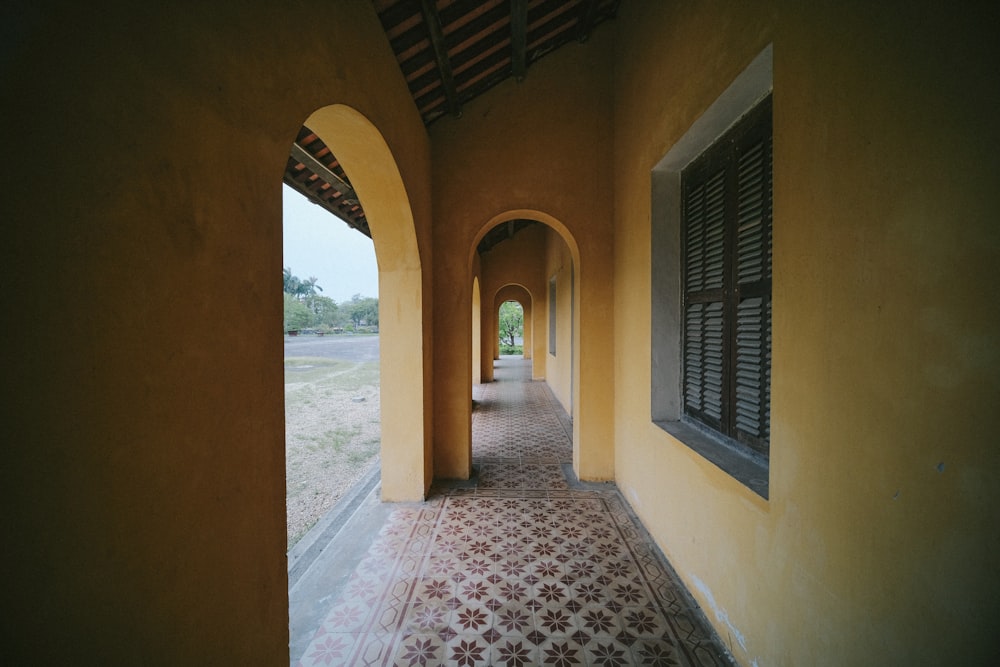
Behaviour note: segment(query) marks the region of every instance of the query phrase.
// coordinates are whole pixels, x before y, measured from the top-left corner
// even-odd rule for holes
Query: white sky
[[[378,297],[378,274],[373,242],[361,233],[348,227],[346,223],[319,206],[311,203],[302,195],[283,184],[283,266],[290,268],[293,274],[304,280],[315,275],[322,290],[321,295],[329,297],[339,303],[348,300],[355,294],[370,297]]]

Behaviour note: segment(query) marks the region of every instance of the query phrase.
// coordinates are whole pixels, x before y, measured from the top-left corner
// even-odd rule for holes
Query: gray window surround
[[[769,498],[769,462],[724,437],[683,418],[681,387],[682,308],[681,251],[681,172],[759,102],[773,91],[773,47],[769,44],[699,118],[655,166],[651,175],[651,420],[666,432],[704,457],[765,499]]]

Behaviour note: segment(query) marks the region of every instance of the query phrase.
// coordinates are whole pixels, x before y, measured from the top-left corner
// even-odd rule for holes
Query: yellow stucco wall
[[[435,473],[443,477],[467,477],[470,469],[469,391],[467,387],[469,352],[470,254],[480,235],[497,223],[516,218],[532,218],[561,229],[580,265],[577,282],[579,355],[588,359],[576,390],[580,417],[573,422],[579,451],[578,474],[587,479],[607,479],[613,477],[612,416],[612,358],[613,330],[607,326],[612,310],[612,251],[611,198],[578,196],[581,191],[606,192],[607,177],[593,166],[611,160],[611,61],[605,56],[615,45],[612,30],[597,30],[586,45],[574,45],[552,54],[532,67],[523,84],[507,81],[464,107],[462,120],[443,119],[430,127],[433,154],[435,330],[434,341]]]
[[[617,22],[615,137],[615,467],[618,484],[743,665],[987,664],[997,658],[992,633],[998,617],[1000,471],[996,408],[1000,403],[997,298],[991,286],[1000,255],[997,88],[993,64],[1000,59],[991,29],[998,17],[891,3],[785,3],[623,3]],[[650,169],[768,42],[774,52],[774,311],[770,501],[763,501],[650,422]]]
[[[6,152],[0,233],[5,399],[2,406],[6,455],[0,474],[5,512],[3,655],[11,663],[283,664],[287,657],[282,365],[280,345],[281,175],[294,133],[311,112],[335,103],[350,106],[372,124],[395,160],[413,220],[420,262],[385,280],[401,289],[387,321],[407,322],[406,368],[420,367],[422,457],[407,449],[397,497],[421,496],[432,478],[469,475],[474,245],[491,223],[531,216],[557,229],[576,270],[570,367],[545,373],[571,377],[576,471],[585,480],[613,477],[743,665],[988,664],[1000,596],[1000,451],[996,446],[1000,320],[991,286],[1000,255],[999,152],[996,15],[889,3],[622,3],[618,19],[534,65],[521,85],[510,80],[466,106],[464,118],[438,120],[429,141],[369,2],[177,6],[109,3],[97,15],[78,3],[42,3],[4,20],[0,133]],[[764,501],[650,423],[650,169],[768,43],[774,46],[775,303],[770,500]]]
[[[482,317],[481,313],[482,303],[479,276],[477,271],[473,283],[471,316],[472,320],[471,339],[471,380],[472,384],[480,384],[482,380],[482,362],[481,358],[482,350]]]
[[[573,296],[575,277],[572,257],[567,246],[554,230],[546,228],[544,272],[544,290],[546,307],[545,312],[540,314],[545,320],[547,331],[549,322],[549,281],[554,279],[556,284],[556,355],[550,354],[549,337],[553,333],[548,330],[543,348],[546,356],[547,374],[547,381],[554,394],[568,414],[573,415],[573,362],[574,328],[576,324],[574,317]],[[610,322],[605,324],[605,328],[610,330]]]
[[[10,664],[287,664],[288,652],[281,312],[281,180],[291,141],[309,113],[328,104],[346,104],[362,113],[383,135],[405,186],[423,262],[430,266],[430,146],[370,2],[223,5],[104,3],[99,11],[79,3],[39,3],[4,16],[0,141],[5,149],[2,240],[3,311],[18,321],[4,328],[4,521],[4,661]],[[419,344],[414,353],[423,358],[425,394],[431,384],[430,344]],[[430,457],[414,475],[417,498],[429,482]],[[423,274],[424,298],[417,308],[430,310],[429,271]],[[433,423],[426,413],[422,429],[428,437]]]

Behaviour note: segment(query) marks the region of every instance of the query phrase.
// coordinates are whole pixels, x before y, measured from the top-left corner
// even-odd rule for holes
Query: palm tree
[[[317,290],[321,292],[324,290],[317,283],[319,279],[314,276],[310,276],[307,280],[303,280],[292,274],[291,269],[287,267],[283,267],[283,291],[295,297],[299,302],[317,294]]]
[[[300,282],[300,294],[304,297],[312,296],[316,295],[317,290],[321,292],[324,290],[317,284],[318,278],[311,276],[308,279]]]
[[[283,271],[283,291],[298,298],[301,288],[301,282],[299,278],[293,275],[290,268],[284,266]]]

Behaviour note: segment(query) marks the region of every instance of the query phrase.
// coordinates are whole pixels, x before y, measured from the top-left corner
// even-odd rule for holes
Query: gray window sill
[[[736,445],[716,436],[711,435],[692,425],[682,421],[674,421],[660,420],[653,423],[712,463],[764,499],[769,499],[769,470],[767,461],[744,451]]]

